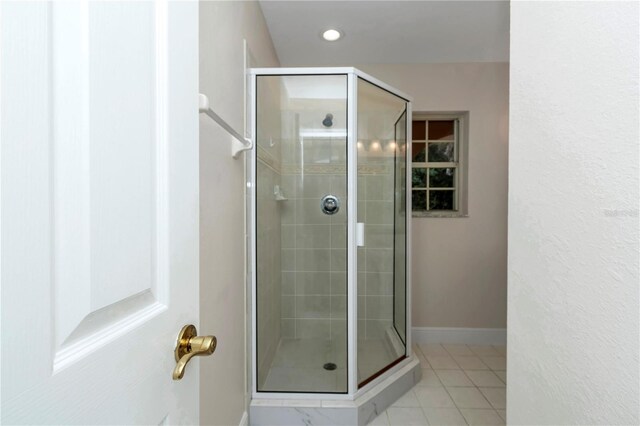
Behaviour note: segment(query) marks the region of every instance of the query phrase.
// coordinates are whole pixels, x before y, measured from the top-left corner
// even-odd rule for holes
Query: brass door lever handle
[[[174,380],[178,380],[182,379],[187,363],[195,356],[210,355],[215,351],[217,344],[217,338],[214,336],[197,336],[197,330],[195,326],[190,324],[183,327],[178,337],[175,352],[175,359],[177,363],[172,376]]]

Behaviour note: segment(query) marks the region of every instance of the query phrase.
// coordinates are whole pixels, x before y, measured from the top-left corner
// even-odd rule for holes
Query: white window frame
[[[412,143],[425,143],[425,162],[412,162],[412,170],[418,168],[427,170],[426,188],[415,188],[426,192],[426,198],[427,210],[412,210],[412,216],[417,217],[442,217],[447,218],[468,217],[467,199],[468,151],[468,112],[454,112],[450,113],[414,113],[411,121],[426,121],[425,140],[412,139]],[[454,210],[428,210],[429,196],[428,168],[455,168],[454,190]],[[428,162],[428,143],[448,143],[452,141],[428,140],[428,121],[447,121],[454,120],[454,148],[455,162],[440,163]],[[412,195],[414,189],[412,186]]]

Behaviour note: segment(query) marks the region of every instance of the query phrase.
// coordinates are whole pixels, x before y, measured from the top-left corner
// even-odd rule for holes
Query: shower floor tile
[[[328,371],[321,368],[299,368],[273,367],[270,371],[265,382],[265,391],[296,392],[312,391],[317,392],[339,392],[337,383],[338,370]],[[346,385],[343,390],[346,390]]]
[[[332,393],[347,391],[347,376],[346,369],[347,363],[346,342],[333,340],[311,339],[282,339],[274,357],[271,367],[263,385],[259,390],[267,392],[309,392]],[[328,362],[336,365],[336,370],[328,370],[323,367]]]
[[[358,341],[358,381],[361,382],[372,376],[385,367],[399,358],[390,351],[387,344],[382,339],[365,339]]]
[[[347,357],[346,344],[345,340],[297,339],[286,338],[281,340],[264,383],[259,390],[266,392],[309,392],[332,393],[347,391]],[[397,359],[391,352],[384,341],[375,339],[366,339],[358,342],[358,357],[359,369],[358,380],[363,381]],[[324,365],[331,362],[336,365],[336,370],[325,370]]]

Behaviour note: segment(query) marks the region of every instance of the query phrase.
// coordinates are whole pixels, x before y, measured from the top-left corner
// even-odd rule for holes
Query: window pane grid
[[[414,168],[423,168],[427,167],[440,168],[454,168],[458,167],[459,164],[456,162],[414,162],[413,165]]]
[[[458,148],[458,119],[441,120],[419,120],[426,125],[421,136],[442,135],[439,139],[428,138],[422,139],[414,139],[414,160],[420,160],[413,163],[412,196],[413,211],[458,211],[458,203],[459,173]],[[436,130],[430,128],[430,122],[438,122]],[[434,160],[453,160],[451,161],[432,161]]]
[[[417,139],[413,139],[413,142],[420,143],[450,143],[456,141],[453,139],[436,139],[432,140],[426,139],[421,140]]]

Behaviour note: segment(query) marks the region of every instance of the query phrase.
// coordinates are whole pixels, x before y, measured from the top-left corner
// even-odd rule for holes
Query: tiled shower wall
[[[272,143],[274,137],[279,137],[281,132],[280,116],[269,113],[280,109],[280,93],[282,89],[277,80],[268,80],[259,85],[258,90],[259,99],[266,104],[260,109],[266,112],[259,114],[260,129],[257,142],[257,180],[256,184],[257,208],[256,262],[257,266],[256,276],[257,282],[257,327],[258,337],[257,341],[258,385],[263,384],[279,344],[281,336],[280,323],[281,300],[280,296],[282,279],[280,265],[281,204],[274,195],[274,187],[280,184],[280,145]]]
[[[281,334],[279,313],[281,309],[280,302],[280,296],[282,279],[280,268],[281,260],[279,246],[281,230],[280,219],[280,205],[273,195],[273,187],[279,183],[280,177],[276,170],[260,159],[260,150],[258,150],[257,179],[258,190],[257,239],[257,255],[260,259],[257,263],[257,275],[259,294],[257,301],[259,367],[258,371],[266,373],[279,343]],[[261,384],[264,377],[258,378]]]
[[[283,158],[281,186],[287,200],[281,204],[282,295],[281,328],[282,337],[337,339],[346,338],[347,266],[346,225],[347,211],[346,140],[337,138],[333,140],[321,139],[303,141],[300,146],[283,146]],[[359,338],[383,338],[386,329],[393,324],[393,222],[394,179],[393,157],[363,155],[360,159],[358,221],[365,223],[365,247],[358,249],[358,302]],[[320,200],[326,194],[333,194],[341,200],[341,210],[332,216],[321,213]],[[303,161],[304,167],[295,166]]]
[[[380,339],[384,337],[385,330],[392,325],[393,314],[394,230],[394,179],[393,158],[385,157],[383,153],[373,156],[362,151],[368,147],[364,145],[359,151],[358,190],[358,222],[365,222],[365,246],[358,249],[358,339]]]
[[[283,203],[281,212],[282,272],[281,328],[283,337],[298,338],[346,339],[346,220],[348,207],[346,197],[346,140],[342,138],[324,139],[306,139],[283,147],[283,162],[282,189],[289,201]],[[332,216],[322,213],[320,206],[321,197],[330,193],[339,198],[341,205],[339,212]]]

